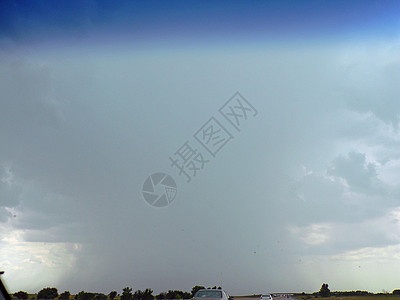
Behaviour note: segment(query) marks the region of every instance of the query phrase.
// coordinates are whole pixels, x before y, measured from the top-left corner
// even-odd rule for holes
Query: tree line
[[[56,299],[61,300],[148,300],[187,299],[192,298],[197,291],[201,289],[205,289],[205,286],[197,285],[191,289],[191,292],[187,292],[178,290],[170,290],[166,292],[162,292],[157,295],[153,295],[153,290],[149,288],[142,290],[133,291],[131,287],[124,287],[121,294],[116,291],[111,291],[108,295],[101,293],[95,293],[82,291],[73,296],[69,291],[65,291],[59,294],[57,288],[53,287],[47,287],[40,290],[34,299],[41,299],[52,300]],[[29,294],[24,291],[19,291],[12,295],[14,298],[22,300],[29,299]],[[222,289],[215,286],[209,289]]]
[[[356,291],[335,291],[331,292],[327,283],[323,283],[319,291],[311,294],[307,294],[303,292],[302,294],[297,294],[298,298],[303,300],[307,300],[313,298],[311,297],[318,298],[325,298],[333,296],[339,297],[344,296],[361,296],[382,295],[387,295],[391,293],[387,292],[379,293],[376,294],[371,292],[358,290]],[[400,289],[394,289],[391,294],[396,295],[400,295]]]

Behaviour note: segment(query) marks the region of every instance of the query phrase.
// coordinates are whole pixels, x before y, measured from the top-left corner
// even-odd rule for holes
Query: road
[[[280,295],[277,295],[273,297],[273,300],[296,300],[296,298],[293,298],[295,297],[289,295],[288,297],[284,297],[284,294]],[[259,300],[259,297],[242,297],[244,298],[240,297],[235,298],[238,300]]]

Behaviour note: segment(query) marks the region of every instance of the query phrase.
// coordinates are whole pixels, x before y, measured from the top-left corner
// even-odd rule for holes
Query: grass
[[[324,300],[390,300],[400,300],[400,295],[386,294],[388,295],[377,294],[379,295],[370,295],[350,296],[333,296],[325,298],[315,298],[314,296],[310,295],[301,295],[295,296],[296,299],[303,300],[311,300],[315,299]]]

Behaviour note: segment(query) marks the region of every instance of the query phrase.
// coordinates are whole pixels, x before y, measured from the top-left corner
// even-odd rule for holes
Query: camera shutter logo
[[[165,173],[159,172],[151,175],[146,179],[143,185],[142,190],[142,194],[145,201],[150,205],[154,207],[165,207],[169,205],[175,199],[177,191],[177,186],[173,178],[169,175]]]

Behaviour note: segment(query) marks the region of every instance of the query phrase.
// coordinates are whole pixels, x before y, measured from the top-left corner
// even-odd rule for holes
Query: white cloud
[[[333,255],[302,256],[302,263],[297,265],[296,269],[306,279],[305,287],[309,287],[309,291],[317,291],[321,285],[321,281],[329,283],[329,286],[332,291],[339,290],[365,290],[373,292],[391,291],[398,288],[398,281],[397,279],[400,275],[400,244],[381,247],[368,247]],[[381,279],[384,275],[384,280]]]
[[[288,229],[290,230],[295,237],[300,239],[303,242],[308,245],[314,246],[317,245],[322,244],[328,241],[330,237],[330,233],[331,225],[329,224],[312,224],[303,228],[298,227],[294,227]]]
[[[299,244],[304,248],[315,248],[310,252],[319,253],[323,253],[332,255],[336,252],[357,253],[360,249],[369,248],[381,248],[389,245],[393,245],[400,242],[400,206],[390,210],[382,216],[373,218],[371,217],[361,221],[334,222],[326,223],[317,223],[306,226],[293,226],[288,228],[290,233],[298,240]]]
[[[24,236],[24,231],[14,229],[7,223],[0,232],[0,260],[2,263],[2,269],[6,270],[5,277],[10,291],[14,292],[22,289],[27,291],[36,292],[51,282],[55,285],[60,284],[59,279],[67,272],[71,272],[75,266],[76,256],[80,250],[80,245],[76,243],[57,243],[35,242],[26,242]]]

